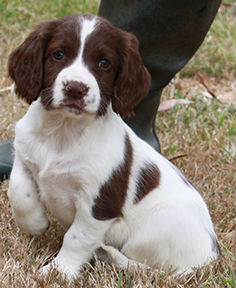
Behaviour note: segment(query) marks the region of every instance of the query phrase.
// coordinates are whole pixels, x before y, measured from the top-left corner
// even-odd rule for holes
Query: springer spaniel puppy
[[[53,266],[70,278],[77,276],[84,263],[88,262],[95,254],[121,268],[140,265],[158,268],[173,268],[180,272],[190,272],[192,268],[202,266],[219,257],[220,250],[207,207],[200,194],[177,168],[136,135],[123,121],[121,117],[132,115],[134,106],[148,93],[150,82],[150,75],[144,66],[138,51],[138,42],[135,36],[113,26],[103,18],[87,15],[72,15],[59,19],[42,23],[28,37],[9,57],[9,75],[14,80],[16,93],[30,104],[27,114],[16,124],[15,151],[15,158],[10,180],[8,194],[17,224],[22,231],[34,235],[40,235],[47,230],[49,223],[45,210],[47,208],[67,230],[61,249],[53,261],[41,269],[44,274]]]

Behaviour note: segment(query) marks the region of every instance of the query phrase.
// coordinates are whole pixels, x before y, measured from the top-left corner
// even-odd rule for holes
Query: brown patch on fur
[[[104,115],[106,113],[107,105],[111,102],[114,111],[124,117],[132,114],[135,105],[145,97],[149,91],[151,79],[150,75],[143,63],[138,50],[138,40],[133,34],[126,32],[112,25],[106,20],[102,18],[98,18],[99,20],[95,30],[91,34],[86,41],[83,58],[84,60],[95,77],[98,83],[101,93],[101,104],[98,112],[98,116]],[[110,66],[106,69],[102,69],[98,67],[98,63],[103,59],[109,60]]]
[[[41,92],[41,96],[42,102],[46,109],[51,109],[52,93],[52,88],[58,75],[62,70],[72,64],[78,54],[81,45],[80,40],[80,30],[79,19],[81,22],[85,15],[74,15],[70,15],[60,19],[63,22],[55,28],[48,43],[47,48],[45,52],[44,71],[43,89]],[[53,54],[55,52],[59,50],[64,52],[64,59],[59,60],[54,59]]]
[[[48,109],[51,109],[52,95],[52,87],[59,72],[64,68],[71,64],[77,55],[80,44],[80,32],[78,23],[79,15],[70,15],[56,20],[41,22],[36,28],[26,39],[23,43],[12,52],[9,58],[8,67],[9,75],[15,83],[15,90],[19,97],[24,99],[29,105],[41,95],[43,105]],[[57,61],[54,59],[52,53],[58,50],[62,50],[65,54],[65,58],[61,61]],[[85,17],[85,15],[80,17]]]
[[[114,111],[119,114],[122,118],[129,117],[134,114],[134,107],[145,97],[146,97],[150,88],[151,81],[151,77],[148,71],[145,67],[142,60],[141,56],[139,53],[139,43],[137,38],[133,34],[122,31],[123,35],[123,40],[120,44],[120,47],[123,47],[121,53],[121,61],[120,70],[115,84],[114,95],[112,99],[112,106]]]
[[[8,71],[9,75],[15,83],[15,90],[19,97],[24,99],[27,103],[31,104],[35,100],[37,99],[42,88],[43,78],[43,64],[44,52],[50,36],[55,27],[59,22],[59,20],[55,20],[42,23],[27,37],[25,41],[10,54],[8,65]]]
[[[93,217],[99,220],[104,220],[111,219],[117,217],[122,216],[122,208],[125,201],[126,196],[128,187],[131,168],[132,164],[133,156],[133,150],[128,134],[125,139],[125,147],[124,158],[123,163],[120,164],[118,168],[113,171],[108,181],[103,184],[99,192],[99,196],[95,199],[93,208],[92,209]]]
[[[155,188],[159,186],[160,182],[160,173],[159,169],[155,164],[147,163],[145,167],[143,169],[142,167],[137,180],[136,196],[134,203],[136,203],[135,204],[142,200],[145,196]]]

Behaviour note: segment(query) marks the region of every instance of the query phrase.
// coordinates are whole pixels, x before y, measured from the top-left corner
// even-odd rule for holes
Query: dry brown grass
[[[56,222],[52,219],[50,228],[45,235],[38,238],[27,236],[21,233],[15,224],[7,197],[8,180],[4,181],[0,187],[0,223],[1,227],[0,236],[0,287],[20,288],[25,287],[94,287],[187,287],[236,287],[232,272],[236,270],[235,258],[236,251],[235,216],[235,132],[235,72],[225,73],[224,77],[204,76],[205,81],[222,102],[205,97],[206,88],[202,86],[197,76],[190,78],[182,78],[178,75],[165,90],[163,100],[174,98],[188,98],[194,102],[187,106],[177,106],[170,110],[158,113],[157,124],[157,129],[162,145],[162,153],[168,158],[187,153],[186,157],[175,160],[175,164],[180,167],[199,190],[207,202],[222,249],[222,259],[187,276],[180,278],[175,278],[167,274],[163,275],[156,271],[151,270],[141,271],[124,271],[116,269],[102,262],[96,261],[90,265],[86,265],[82,273],[74,283],[69,283],[55,272],[45,278],[40,278],[38,268],[56,253],[61,245],[64,232]],[[14,126],[16,122],[26,111],[27,105],[17,99],[13,93],[5,92],[0,94],[0,140],[4,140],[14,136]],[[0,89],[11,84],[6,74],[6,51],[10,51],[16,44],[14,39],[5,37],[2,33],[4,41],[0,51]],[[29,28],[27,27],[17,37],[22,39]],[[2,32],[8,35],[9,31],[5,32],[7,28],[4,26]],[[20,29],[14,26],[14,33]]]

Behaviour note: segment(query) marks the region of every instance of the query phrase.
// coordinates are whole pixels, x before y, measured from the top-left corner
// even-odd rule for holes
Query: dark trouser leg
[[[162,89],[161,89],[157,91],[152,91],[152,89],[149,93],[149,97],[147,97],[141,101],[142,105],[139,104],[135,109],[135,116],[125,119],[126,122],[135,132],[138,135],[158,151],[160,152],[160,145],[159,140],[156,134],[156,127],[155,122],[157,111],[159,105]]]
[[[135,34],[139,40],[140,44],[140,50],[144,63],[151,74],[152,78],[152,86],[149,95],[136,106],[135,112],[135,116],[125,120],[138,135],[153,146],[156,150],[160,150],[159,142],[155,130],[155,119],[160,100],[162,90],[169,82],[173,77],[188,61],[196,51],[204,39],[216,14],[221,1],[219,0],[184,0],[180,1],[172,0],[147,0],[143,1],[137,0],[102,0],[99,9],[99,15],[106,18],[115,25],[127,31]]]

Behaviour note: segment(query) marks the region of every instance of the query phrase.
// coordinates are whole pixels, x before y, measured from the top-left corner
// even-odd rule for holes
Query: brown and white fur
[[[53,261],[41,270],[46,273],[51,267],[55,267],[69,277],[75,277],[80,271],[84,263],[88,262],[96,252],[118,267],[124,268],[141,264],[158,268],[175,268],[180,272],[189,272],[192,268],[202,266],[219,257],[220,250],[207,207],[202,197],[177,168],[136,135],[123,121],[121,117],[132,115],[134,106],[147,94],[150,83],[150,76],[143,64],[138,51],[138,42],[135,36],[112,26],[107,20],[91,15],[71,15],[63,18],[42,23],[28,37],[9,57],[9,74],[14,81],[17,94],[31,104],[26,114],[16,125],[14,166],[11,174],[8,194],[17,224],[23,232],[38,236],[47,230],[49,223],[45,210],[45,206],[67,230],[61,249]]]

